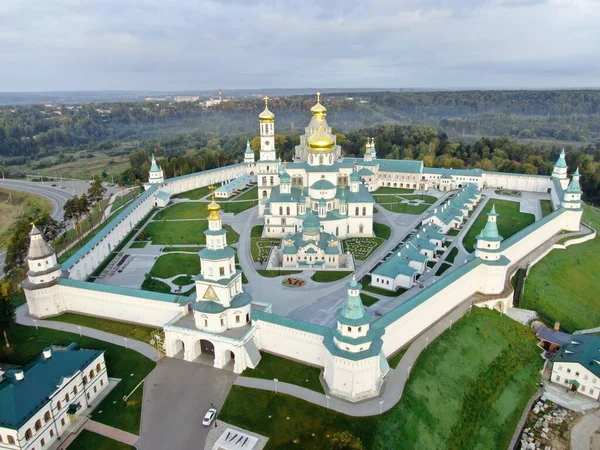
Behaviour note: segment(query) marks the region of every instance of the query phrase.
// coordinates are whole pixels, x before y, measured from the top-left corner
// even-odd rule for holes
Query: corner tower
[[[552,173],[552,177],[558,179],[560,183],[563,190],[567,188],[569,183],[567,175],[567,165],[565,157],[565,153],[564,148],[561,152],[559,157],[554,166],[553,172]]]
[[[151,162],[151,167],[149,173],[149,177],[148,184],[159,184],[164,182],[164,176],[163,171],[156,161],[154,155],[152,155]]]
[[[496,261],[500,259],[500,245],[503,239],[499,234],[497,224],[497,219],[498,215],[495,209],[495,205],[493,205],[488,215],[487,223],[481,232],[476,237],[477,240],[475,250],[475,256],[480,258],[485,261]]]

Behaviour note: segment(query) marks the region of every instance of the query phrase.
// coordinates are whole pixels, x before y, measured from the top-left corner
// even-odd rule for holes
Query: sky
[[[111,90],[182,90],[288,88],[505,88],[600,87],[600,0],[296,0],[235,0],[223,1],[187,0],[0,0],[0,91]]]

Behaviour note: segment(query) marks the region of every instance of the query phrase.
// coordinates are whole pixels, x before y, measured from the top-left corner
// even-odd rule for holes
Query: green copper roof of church
[[[7,376],[0,384],[0,427],[5,427],[10,429],[17,430],[29,420],[45,405],[50,401],[50,397],[55,393],[67,377],[71,377],[79,371],[83,370],[105,351],[101,350],[77,350],[78,347],[69,346],[66,350],[52,348],[52,354],[50,358],[46,359],[39,357],[23,368],[24,378],[20,381],[15,379],[13,371],[8,371]]]
[[[577,168],[566,191],[567,193],[574,194],[580,194],[581,190],[579,180],[580,176],[579,171],[579,169]]]
[[[251,148],[249,140],[247,142],[247,146],[245,152],[247,154],[253,154],[253,150]]]
[[[360,174],[357,172],[355,171],[351,173],[349,178],[351,182],[352,181],[360,181]]]
[[[481,232],[481,233],[476,236],[476,239],[480,239],[488,241],[499,241],[503,240],[498,231],[497,222],[490,219],[493,217],[497,217],[498,215],[495,209],[495,205],[493,205],[492,208],[488,214],[488,219],[485,226]]]
[[[595,375],[600,376],[600,344],[600,336],[591,334],[573,336],[571,342],[563,346],[553,358],[553,363],[578,363]]]
[[[222,249],[213,250],[206,247],[200,250],[199,254],[202,259],[211,260],[220,260],[227,259],[231,258],[235,256],[235,250],[231,247],[226,247]]]
[[[556,163],[555,162],[555,167],[560,168],[566,168],[567,166],[567,164],[565,158],[565,153],[564,148],[561,152],[559,157]]]
[[[160,169],[156,162],[154,155],[152,155],[152,162],[150,170],[150,172],[159,172],[160,170]]]
[[[320,231],[320,219],[311,211],[309,211],[302,224],[303,230],[304,231],[312,232],[316,231]]]
[[[280,181],[283,183],[288,183],[291,181],[291,177],[285,170],[280,176]]]
[[[311,185],[311,189],[321,190],[325,190],[334,189],[336,186],[332,183],[329,181],[325,179],[320,179]]]
[[[336,316],[339,322],[345,325],[350,325],[354,326],[369,323],[372,315],[366,311],[361,299],[360,294],[352,295],[349,293],[345,303]],[[355,276],[346,286],[348,290],[356,290],[360,291],[362,285],[356,281]]]

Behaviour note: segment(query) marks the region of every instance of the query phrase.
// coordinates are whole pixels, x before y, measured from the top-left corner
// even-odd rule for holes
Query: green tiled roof
[[[321,190],[326,190],[335,189],[335,185],[329,181],[325,179],[320,179],[314,183],[310,186],[312,189]]]
[[[579,173],[579,169],[577,168],[566,191],[567,193],[576,194],[581,194],[581,190],[579,180],[580,176]]]
[[[356,171],[355,171],[351,173],[349,178],[351,182],[352,181],[360,181],[360,174]]]
[[[199,254],[202,259],[213,260],[218,260],[227,259],[231,258],[235,256],[235,250],[230,247],[226,247],[222,249],[213,250],[206,247],[200,250]]]
[[[503,240],[502,236],[500,236],[498,231],[497,222],[491,219],[493,217],[497,217],[498,215],[495,209],[495,205],[492,205],[492,208],[488,214],[488,219],[483,229],[476,237],[479,241],[479,239],[492,242],[497,242]]]
[[[600,336],[593,334],[574,335],[570,343],[565,345],[558,351],[552,360],[554,364],[562,362],[574,363],[578,363],[598,377],[600,377]]]
[[[247,140],[247,146],[245,152],[247,154],[253,154],[253,150],[251,148],[249,140]]]
[[[369,348],[361,352],[352,352],[341,349],[337,346],[333,340],[334,335],[332,331],[326,335],[323,341],[324,345],[330,354],[334,356],[340,357],[351,360],[356,361],[373,357],[380,355],[383,342],[381,338],[377,337],[374,338]]]
[[[565,158],[565,153],[564,149],[563,149],[560,154],[558,159],[554,166],[557,168],[566,168],[567,166],[567,164]]]
[[[9,372],[7,378],[0,383],[0,426],[11,429],[16,430],[22,426],[49,401],[49,397],[56,391],[66,377],[71,377],[79,371],[84,369],[105,351],[101,350],[62,350],[52,349],[52,356],[48,359],[39,358],[23,368],[24,379],[20,381],[14,380],[14,372]]]
[[[60,285],[89,290],[108,293],[130,296],[143,299],[161,301],[171,303],[178,303],[185,304],[190,300],[186,297],[175,295],[124,287],[105,284],[94,282],[95,283],[65,278],[61,278],[59,282]]]
[[[374,173],[370,170],[366,168],[361,168],[358,172],[359,175],[362,176],[372,176]]]
[[[258,310],[252,310],[252,320],[257,321],[263,321],[295,329],[306,332],[324,336],[330,331],[329,327],[302,321],[266,312]]]
[[[453,169],[426,167],[423,169],[423,173],[435,174],[445,176],[457,176],[480,177],[483,175],[483,171],[480,169]]]
[[[215,301],[197,301],[192,303],[192,309],[199,312],[204,313],[210,313],[212,314],[221,313],[229,309],[233,309],[242,307],[247,305],[252,302],[252,298],[248,293],[242,292],[233,297],[229,307],[226,307],[219,303]]]
[[[280,175],[280,181],[283,183],[289,183],[291,180],[291,178],[289,174],[285,171]]]
[[[379,160],[379,171],[387,172],[391,172],[412,173],[419,174],[423,172],[423,162],[414,160],[390,160],[386,159],[384,160]]]
[[[170,195],[168,192],[164,191],[161,190],[156,193],[155,196],[156,197],[165,202],[168,202],[170,199]]]
[[[151,165],[150,172],[159,172],[160,170],[160,169],[157,164],[155,158],[153,154],[152,156],[152,161]]]
[[[304,219],[302,223],[302,227],[304,231],[312,232],[319,231],[320,229],[320,220],[315,214],[314,215],[310,209],[309,211]]]

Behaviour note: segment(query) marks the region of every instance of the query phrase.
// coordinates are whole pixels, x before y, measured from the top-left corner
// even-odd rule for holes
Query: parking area
[[[146,450],[176,449],[180,450],[203,449],[209,428],[202,426],[202,418],[212,403],[220,410],[237,375],[231,372],[220,370],[201,364],[187,362],[177,359],[167,358],[160,361],[157,367],[145,381],[144,389],[141,432],[137,447]]]

